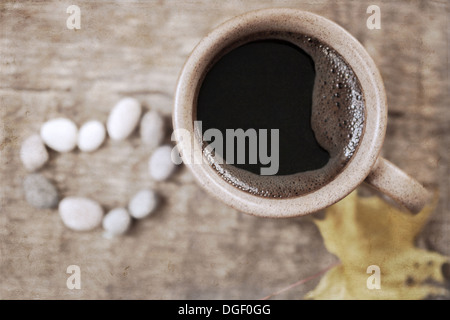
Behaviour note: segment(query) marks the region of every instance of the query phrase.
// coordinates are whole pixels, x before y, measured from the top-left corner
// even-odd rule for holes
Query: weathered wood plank
[[[63,155],[51,154],[51,160],[42,173],[56,182],[63,195],[90,195],[108,209],[126,204],[131,195],[142,187],[155,186],[165,200],[156,215],[136,224],[128,236],[113,240],[102,239],[100,230],[88,233],[75,233],[64,228],[55,210],[34,210],[24,201],[21,184],[25,173],[18,156],[20,141],[38,130],[43,121],[58,116],[69,116],[79,125],[90,118],[105,121],[111,106],[122,96],[131,95],[142,101],[146,108],[156,108],[170,119],[172,100],[178,74],[186,58],[197,42],[218,24],[238,14],[255,9],[276,6],[295,7],[315,12],[336,21],[358,38],[372,55],[384,78],[390,109],[389,125],[383,155],[428,186],[440,190],[440,200],[437,210],[421,236],[421,243],[444,254],[450,255],[449,180],[449,111],[447,1],[381,1],[382,30],[367,30],[366,25],[368,1],[200,1],[99,2],[78,0],[82,16],[81,30],[75,31],[65,28],[67,2],[1,2],[0,7],[0,50],[1,60],[0,85],[1,131],[0,151],[1,211],[0,216],[1,272],[0,298],[110,298],[181,299],[211,298],[254,299],[263,297],[332,264],[336,259],[326,251],[319,233],[308,217],[285,220],[269,220],[243,215],[213,199],[197,186],[189,172],[183,168],[168,182],[156,183],[147,179],[146,162],[150,153],[140,146],[136,136],[126,142],[115,144],[109,141],[96,153],[88,155],[77,152]],[[73,263],[82,268],[82,290],[67,290],[65,269]],[[316,280],[282,294],[279,298],[298,299],[316,284]]]

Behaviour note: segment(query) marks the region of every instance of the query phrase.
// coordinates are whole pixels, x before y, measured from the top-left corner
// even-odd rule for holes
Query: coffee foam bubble
[[[272,33],[260,37],[267,39],[271,37],[293,43],[310,55],[314,62],[316,73],[313,94],[311,125],[317,141],[331,155],[328,163],[320,169],[279,176],[261,176],[228,164],[221,164],[216,155],[212,155],[207,148],[203,148],[203,154],[210,164],[223,179],[237,188],[257,196],[276,198],[288,198],[298,196],[312,192],[320,188],[332,180],[342,171],[356,151],[364,131],[365,103],[361,85],[353,70],[339,53],[329,46],[310,36],[288,33]]]

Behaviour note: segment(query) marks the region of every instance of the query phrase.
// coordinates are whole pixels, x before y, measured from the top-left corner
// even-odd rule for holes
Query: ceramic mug
[[[295,9],[275,8],[255,11],[238,16],[222,24],[200,41],[187,60],[179,77],[175,97],[173,118],[174,136],[183,161],[203,187],[214,196],[240,211],[262,217],[291,217],[304,215],[324,209],[342,199],[364,182],[393,199],[403,207],[414,213],[420,211],[429,199],[429,194],[423,186],[391,163],[379,156],[385,135],[387,120],[387,106],[385,90],[381,76],[373,60],[359,42],[343,28],[331,21],[315,14]],[[194,150],[201,150],[201,142],[194,128],[197,104],[196,99],[204,77],[213,64],[227,52],[247,42],[255,40],[254,35],[266,34],[271,31],[280,32],[289,32],[312,36],[336,50],[347,62],[353,70],[360,82],[366,102],[364,132],[356,151],[344,169],[330,182],[313,192],[290,198],[267,198],[250,194],[235,187],[222,179],[207,161],[201,161],[202,153]],[[188,138],[180,132],[192,134]],[[188,158],[188,154],[197,159]]]

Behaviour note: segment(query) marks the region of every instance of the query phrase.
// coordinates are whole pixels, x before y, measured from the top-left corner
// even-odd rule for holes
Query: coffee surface
[[[232,51],[219,60],[208,73],[204,81],[198,98],[197,119],[202,121],[202,129],[217,128],[223,133],[224,145],[230,142],[225,129],[255,130],[258,140],[245,142],[258,144],[260,129],[279,129],[279,167],[276,175],[287,175],[321,168],[329,161],[329,153],[318,144],[311,126],[311,109],[315,76],[314,64],[310,56],[298,47],[285,41],[256,41],[242,46]],[[245,149],[245,163],[237,163],[237,140],[234,144],[234,166],[258,174],[264,165],[257,159],[257,163],[250,163],[249,147]],[[215,150],[222,158],[227,159],[227,149]],[[268,150],[271,150],[272,141],[268,139]]]
[[[333,49],[314,38],[298,34],[270,34],[275,39],[252,41],[232,50],[219,59],[206,74],[198,94],[197,107],[197,120],[202,121],[202,133],[211,128],[219,129],[223,134],[224,149],[212,152],[206,147],[209,143],[204,143],[203,153],[210,164],[223,179],[240,189],[259,196],[279,198],[288,198],[314,191],[329,182],[345,167],[357,148],[363,133],[364,119],[364,99],[359,81],[346,61]],[[236,150],[233,164],[221,163],[220,159],[227,159],[226,148],[226,129],[254,130],[259,134],[259,129],[267,129],[269,138],[267,149],[273,161],[275,155],[271,154],[270,129],[279,129],[278,172],[274,175],[260,175],[260,168],[270,166],[259,161],[253,164],[249,163],[250,139],[246,140],[246,164],[237,163]]]

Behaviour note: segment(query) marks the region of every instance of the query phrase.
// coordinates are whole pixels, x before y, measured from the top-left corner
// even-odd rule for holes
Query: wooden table
[[[38,132],[41,124],[48,119],[60,116],[69,117],[79,125],[90,119],[106,120],[109,110],[121,97],[129,95],[138,98],[147,109],[157,109],[165,115],[169,123],[177,77],[186,58],[197,42],[218,24],[236,15],[255,9],[269,7],[294,7],[318,13],[342,25],[364,45],[379,67],[385,83],[389,106],[389,121],[383,155],[430,188],[440,190],[439,206],[417,241],[419,245],[450,256],[449,180],[450,128],[448,65],[448,3],[444,1],[378,1],[381,11],[381,30],[369,30],[366,25],[368,7],[373,1],[205,1],[168,1],[75,1],[81,9],[81,30],[70,30],[66,27],[67,7],[73,3],[54,1],[25,3],[6,0],[0,4],[1,77],[0,81],[1,135],[0,139],[1,165],[0,172],[1,194],[0,233],[1,240],[0,299],[258,299],[321,270],[338,260],[324,249],[322,238],[310,217],[280,220],[258,218],[239,213],[207,195],[196,183],[187,168],[182,168],[169,181],[157,183],[150,180],[147,174],[149,151],[141,146],[137,135],[121,143],[108,142],[94,154],[75,152],[64,154],[50,153],[51,161],[41,172],[57,184],[62,196],[73,195],[88,196],[99,201],[106,210],[125,205],[132,194],[144,187],[154,187],[162,196],[163,202],[156,214],[135,224],[127,236],[111,240],[105,239],[100,229],[79,234],[64,227],[56,210],[35,210],[24,201],[22,182],[26,173],[19,159],[20,143],[30,134]],[[82,290],[69,290],[66,286],[68,265],[80,265]],[[317,278],[275,297],[285,299],[300,299],[318,283]]]

